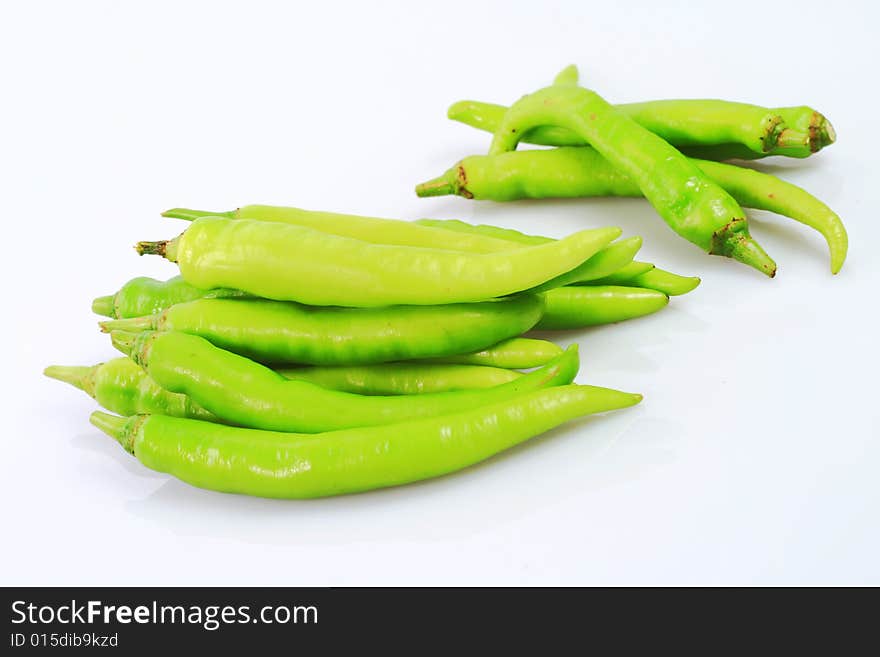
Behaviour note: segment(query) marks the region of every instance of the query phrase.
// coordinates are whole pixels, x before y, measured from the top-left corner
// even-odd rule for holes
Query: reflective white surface
[[[649,3],[493,3],[393,4],[193,3],[33,2],[0,9],[3,92],[0,173],[4,191],[4,440],[1,485],[5,537],[0,546],[2,584],[553,584],[880,583],[880,413],[877,400],[878,218],[876,35],[877,7],[871,3],[818,3],[774,2],[770,21],[764,3],[664,6]],[[583,345],[580,381],[644,392],[646,401],[634,409],[569,425],[464,473],[398,489],[310,502],[269,501],[203,492],[144,468],[86,422],[95,405],[80,392],[40,376],[45,364],[92,364],[115,355],[88,305],[135,275],[172,276],[175,268],[157,258],[136,258],[133,242],[174,236],[184,224],[157,216],[167,206],[228,209],[253,201],[384,216],[458,218],[558,237],[579,228],[610,224],[646,238],[640,259],[704,279],[701,287],[650,318],[560,336]],[[780,265],[773,282],[734,262],[704,255],[668,230],[644,201],[615,199],[494,205],[455,198],[416,199],[411,188],[469,154],[487,150],[489,136],[444,119],[447,105],[465,97],[505,103],[548,83],[560,67],[577,62],[584,82],[615,102],[672,97],[718,97],[776,105],[811,104],[831,117],[840,141],[810,161],[774,161],[765,167],[810,190],[840,212],[850,233],[850,256],[841,274],[832,278],[822,237],[785,219],[752,212],[753,233]]]

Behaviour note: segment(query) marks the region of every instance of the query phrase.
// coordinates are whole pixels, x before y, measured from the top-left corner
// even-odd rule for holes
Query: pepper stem
[[[134,248],[141,255],[158,255],[172,262],[177,262],[177,252],[179,240],[182,235],[170,240],[150,241],[142,241],[137,243]]]
[[[85,390],[85,379],[90,373],[93,367],[83,366],[63,366],[53,365],[44,369],[43,374],[48,377],[70,384],[80,390]]]
[[[114,295],[108,295],[95,298],[92,303],[91,308],[93,313],[103,316],[112,317],[114,316]]]
[[[237,218],[237,210],[216,212],[199,210],[186,208],[173,208],[160,213],[163,217],[180,219],[190,221],[203,217],[214,217]]]
[[[132,332],[119,330],[112,330],[110,333],[111,341],[114,348],[126,355],[131,357],[135,347],[136,339],[141,334]]]
[[[731,221],[713,235],[711,248],[708,253],[730,257],[754,268],[772,278],[776,275],[776,264],[757,242],[750,236],[745,218],[738,218]]]
[[[139,241],[134,247],[139,255],[158,255],[165,257],[167,246],[169,240],[162,240],[158,241]]]
[[[773,149],[796,148],[809,148],[810,140],[809,134],[789,128],[785,128],[780,133]]]
[[[139,317],[111,320],[98,322],[102,332],[109,333],[113,331],[140,332],[147,330],[155,330],[158,316],[156,315],[148,315]]]
[[[90,416],[90,423],[106,434],[117,441],[127,452],[134,454],[134,437],[143,421],[150,416],[144,415],[136,416],[132,418],[120,417],[99,411],[95,411]],[[133,423],[132,420],[138,420]]]
[[[821,146],[824,147],[834,143],[836,139],[836,133],[832,125],[828,119],[822,115],[818,125],[819,138]]]
[[[418,197],[427,197],[451,195],[455,194],[454,186],[446,180],[445,173],[444,175],[416,185],[415,190]]]
[[[775,276],[777,268],[776,263],[752,237],[747,236],[739,236],[730,247],[729,257],[752,267],[763,273],[772,279]]]

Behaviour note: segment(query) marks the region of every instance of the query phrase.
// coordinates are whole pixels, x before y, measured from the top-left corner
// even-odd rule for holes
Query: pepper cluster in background
[[[526,96],[509,107],[467,100],[454,103],[448,110],[449,118],[495,134],[488,155],[466,157],[439,177],[415,186],[420,197],[454,194],[470,199],[505,200],[613,196],[645,197],[674,231],[709,253],[731,257],[774,277],[777,265],[751,236],[742,206],[773,212],[796,220],[820,232],[829,245],[832,274],[840,271],[847,253],[847,235],[841,220],[830,208],[804,190],[772,175],[712,160],[742,159],[753,160],[770,156],[805,158],[836,141],[835,131],[825,116],[808,106],[773,108],[721,100],[663,100],[612,106],[593,91],[578,86],[578,70],[570,65],[558,75],[553,85]],[[558,147],[551,149],[515,151],[520,142]]]

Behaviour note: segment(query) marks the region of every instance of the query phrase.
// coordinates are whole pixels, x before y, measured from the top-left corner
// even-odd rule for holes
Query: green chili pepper
[[[509,250],[511,245],[505,241],[494,240],[491,236],[475,235],[466,238],[458,237],[407,221],[309,210],[294,207],[259,205],[248,205],[229,211],[214,212],[183,208],[174,208],[163,212],[161,216],[192,221],[205,217],[220,217],[232,219],[247,219],[270,222],[285,223],[311,228],[322,232],[375,244],[422,247],[477,253],[491,253]]]
[[[789,127],[808,134],[809,138],[810,152],[816,152],[836,142],[836,133],[830,121],[822,114],[808,106],[792,106],[790,107],[775,108]],[[781,152],[775,153],[798,157],[805,157],[798,150],[797,154],[790,152]]]
[[[836,135],[832,125],[822,114],[807,106],[797,107],[774,108],[788,126],[807,135],[806,147],[802,145],[777,147],[767,154],[757,154],[739,144],[725,144],[693,146],[684,149],[688,155],[708,160],[743,159],[749,160],[771,155],[781,155],[803,159],[836,141]]]
[[[627,264],[610,269],[611,273],[600,277],[584,276],[585,263],[582,267],[578,280],[566,284],[615,285],[624,284],[628,286],[656,289],[670,296],[684,294],[696,288],[700,282],[699,277],[685,277],[657,268],[652,263],[632,261]],[[551,238],[527,235],[516,230],[487,225],[474,225],[458,220],[421,219],[416,222],[435,227],[465,233],[496,235],[501,238],[526,244],[543,243]],[[628,240],[621,240],[601,251],[588,261],[599,262],[600,258],[606,258],[616,245],[622,245]],[[653,270],[654,274],[647,276],[640,275]],[[510,154],[506,154],[498,157],[504,157]]]
[[[641,288],[641,285],[634,285],[632,281],[643,274],[650,271],[657,269],[652,263],[634,261],[610,275],[600,279],[596,279],[589,282],[590,284],[605,285],[618,285],[623,284]],[[696,277],[690,277],[699,285],[700,279]],[[663,270],[659,270],[669,274],[674,275]]]
[[[310,382],[324,388],[365,395],[405,395],[435,393],[495,387],[518,379],[523,374],[515,370],[484,366],[430,363],[403,363],[397,362],[360,366],[338,367],[326,367],[318,366],[280,369],[276,370],[285,378]]]
[[[514,381],[490,389],[420,395],[413,398],[397,397],[369,397],[324,389],[304,381],[286,380],[278,373],[246,358],[221,349],[201,337],[177,332],[143,332],[138,335],[115,330],[111,334],[114,346],[131,357],[161,386],[169,391],[184,394],[225,421],[244,426],[281,431],[315,432],[391,423],[421,417],[434,416],[487,404],[533,389],[570,383],[578,370],[577,350],[571,348],[549,364]]]
[[[495,253],[507,251],[524,245],[531,246],[550,243],[557,240],[545,238],[516,239],[500,234],[470,232],[464,237],[451,236],[448,231],[441,234],[428,220],[415,222],[312,211],[289,207],[250,205],[233,211],[217,213],[181,208],[166,211],[163,216],[191,220],[216,214],[229,218],[271,221],[309,227],[331,234],[358,239],[369,243],[405,246],[416,246],[477,253]],[[578,267],[529,291],[539,291],[604,275],[626,264],[641,246],[641,237],[633,237],[604,246]]]
[[[475,225],[457,219],[430,219],[426,218],[415,220],[417,224],[438,228],[463,234],[480,234],[494,237],[507,242],[514,242],[526,245],[537,245],[553,241],[553,238],[526,234],[513,229],[484,224]],[[452,193],[451,189],[444,193]]]
[[[107,410],[123,415],[149,413],[214,421],[218,421],[213,415],[184,395],[166,391],[148,376],[145,371],[129,358],[117,358],[94,366],[50,366],[43,371],[46,376],[68,383],[85,392]]]
[[[655,290],[633,287],[611,286],[594,286],[588,285],[560,287],[545,293],[545,315],[535,328],[540,330],[573,329],[612,323],[635,318],[653,313],[668,305],[668,295]]]
[[[431,359],[430,362],[440,363],[477,365],[511,369],[527,369],[545,365],[561,355],[564,351],[557,345],[550,341],[528,338],[513,338],[475,353]]]
[[[279,374],[290,379],[307,381],[324,388],[366,395],[404,395],[488,388],[514,381],[523,375],[519,371],[485,366],[418,363],[389,363],[375,365],[351,367],[309,367],[278,369]],[[184,395],[163,390],[149,377],[144,370],[127,356],[93,366],[50,366],[43,371],[46,376],[68,383],[85,392],[107,410],[122,415],[150,413],[218,422],[217,418]]]
[[[751,266],[771,277],[775,275],[776,265],[749,234],[748,223],[742,210],[733,198],[672,146],[612,107],[595,92],[577,86],[551,86],[524,97],[512,106],[505,115],[493,139],[490,156],[515,149],[524,131],[539,125],[560,125],[578,133],[615,167],[631,177],[668,225],[679,234],[711,254],[728,256]]]
[[[626,287],[643,288],[657,291],[669,296],[677,296],[687,294],[696,288],[701,282],[700,278],[682,276],[655,267],[632,277],[625,281]],[[590,281],[588,285],[610,285],[605,278],[606,282]]]
[[[487,406],[452,414],[377,427],[358,428],[315,435],[299,435],[237,428],[190,420],[151,415],[120,418],[95,411],[90,422],[112,437],[149,468],[172,475],[194,486],[218,491],[276,498],[310,498],[356,492],[408,483],[458,471],[577,417],[632,406],[640,401],[641,395],[588,386],[572,385],[522,394]]]
[[[560,71],[554,79],[553,84],[556,85],[577,85],[579,81],[579,71],[576,65],[569,65]]]
[[[165,281],[160,281],[146,277],[137,277],[127,282],[113,295],[98,297],[92,303],[93,313],[117,319],[135,317],[157,313],[172,305],[202,298],[239,297],[245,294],[237,290],[225,289],[202,290],[186,283],[179,275]]]
[[[764,108],[752,105],[716,100],[667,100],[615,105],[617,109],[688,154],[707,159],[752,159],[775,155],[803,158],[834,142],[835,134],[832,126],[824,116],[809,107],[783,108]],[[448,109],[448,118],[494,134],[508,108],[498,105],[473,101],[459,101]],[[522,142],[552,146],[584,146],[586,141],[570,129],[554,126],[539,126],[527,131]],[[770,150],[764,150],[763,144],[771,145]]]
[[[616,169],[593,148],[569,147],[549,150],[536,150],[504,153],[496,156],[473,156],[463,159],[442,176],[417,187],[418,195],[458,194],[468,198],[504,201],[523,199],[610,196],[640,197],[643,193],[633,179]],[[820,232],[830,247],[832,273],[838,273],[845,259],[848,239],[842,221],[830,208],[804,190],[769,174],[713,161],[691,159],[692,163],[745,207],[770,211],[791,218]],[[468,190],[461,191],[462,180],[467,180]]]
[[[463,354],[493,345],[502,340],[520,335],[534,326],[543,314],[543,300],[539,295],[519,295],[498,300],[435,306],[398,306],[371,308],[311,307],[294,303],[254,299],[202,299],[172,306],[159,314],[145,317],[101,322],[104,330],[138,330],[180,331],[204,337],[217,346],[263,362],[326,365],[358,365]]]
[[[620,235],[620,228],[606,228],[579,232],[557,242],[498,253],[474,254],[423,248],[371,244],[291,224],[206,217],[195,220],[182,235],[170,241],[142,242],[137,245],[138,253],[155,253],[177,263],[185,280],[204,289],[222,287],[238,289],[270,299],[297,301],[311,305],[336,305],[358,307],[397,305],[424,305],[479,301],[508,295],[535,287],[578,266]]]
[[[528,291],[533,293],[542,292],[566,285],[588,282],[611,274],[632,262],[635,255],[642,246],[642,238],[638,236],[619,240],[603,248],[579,266],[538,286],[533,287]]]

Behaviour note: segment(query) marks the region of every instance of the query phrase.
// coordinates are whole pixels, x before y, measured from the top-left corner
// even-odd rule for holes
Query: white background
[[[810,2],[663,3],[455,2],[440,3],[90,2],[5,2],[0,13],[0,179],[3,190],[3,532],[0,566],[3,584],[687,584],[880,583],[880,427],[877,394],[878,263],[877,4]],[[646,238],[640,258],[704,280],[702,286],[650,318],[560,336],[582,344],[583,368],[578,380],[645,393],[641,407],[568,426],[458,475],[393,490],[310,502],[267,501],[200,491],[143,467],[87,423],[94,404],[82,393],[40,376],[46,364],[90,364],[116,356],[89,309],[92,297],[112,292],[133,275],[173,276],[173,264],[134,255],[133,242],[174,236],[183,226],[157,213],[174,205],[221,210],[257,202],[405,218],[427,216],[496,223],[551,236],[609,223]],[[705,255],[669,231],[643,200],[600,200],[493,205],[452,198],[417,200],[411,188],[466,155],[487,150],[488,136],[444,119],[447,105],[465,97],[506,103],[546,84],[565,64],[578,63],[584,83],[616,102],[673,97],[720,97],[776,106],[807,103],[829,115],[840,141],[810,161],[772,161],[765,168],[813,191],[845,219],[852,247],[842,274],[831,277],[824,241],[809,229],[775,216],[752,212],[753,232],[780,265],[773,281],[737,263]]]

